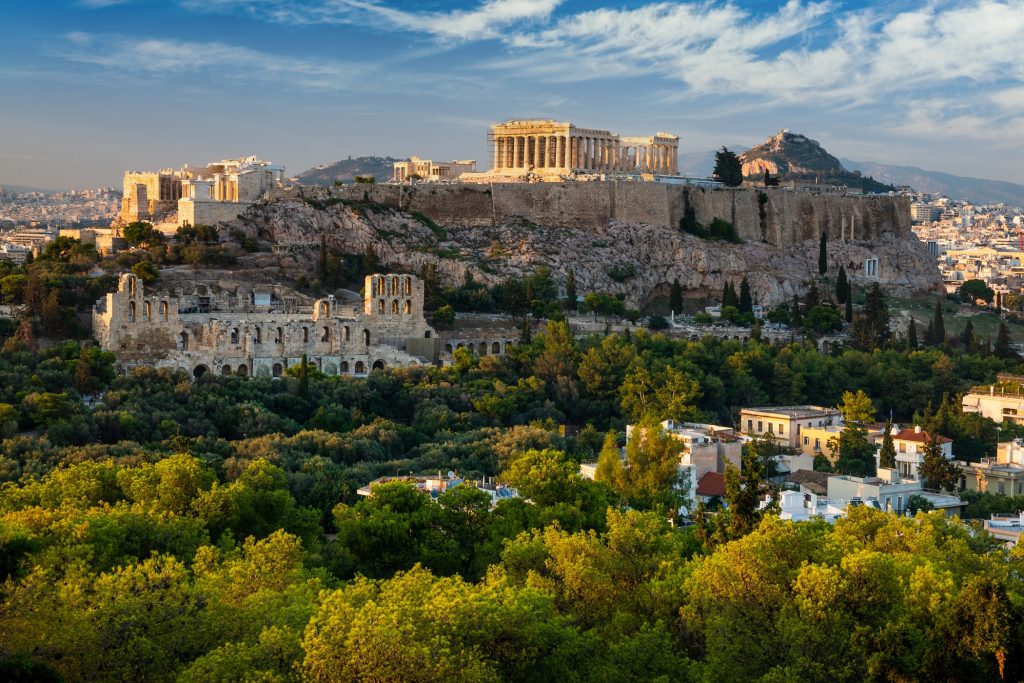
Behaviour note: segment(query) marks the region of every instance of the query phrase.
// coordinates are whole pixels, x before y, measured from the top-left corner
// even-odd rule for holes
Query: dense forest
[[[624,424],[674,418],[734,424],[739,406],[778,403],[839,404],[845,390],[866,392],[879,415],[940,425],[962,458],[992,453],[996,424],[956,410],[960,392],[1018,367],[1016,359],[946,348],[852,350],[822,355],[809,343],[784,346],[716,340],[684,341],[645,331],[574,339],[565,323],[554,321],[503,357],[456,352],[454,365],[375,372],[365,379],[326,377],[297,365],[281,380],[184,375],[148,369],[118,376],[112,355],[70,341],[36,350],[14,334],[0,352],[0,568],[5,578],[0,615],[0,674],[7,680],[615,680],[1017,680],[1024,675],[1024,596],[1018,552],[1008,554],[975,528],[937,513],[901,518],[862,508],[836,524],[780,522],[753,505],[754,458],[745,459],[747,486],[726,491],[730,509],[713,522],[690,525],[676,516],[672,476],[580,478],[577,465],[617,446]],[[518,488],[521,497],[497,503],[469,485],[448,490],[436,502],[402,482],[378,486],[370,499],[355,495],[356,488],[383,474],[453,470],[468,478],[496,477]],[[653,438],[631,457],[635,472],[661,472],[677,455]]]

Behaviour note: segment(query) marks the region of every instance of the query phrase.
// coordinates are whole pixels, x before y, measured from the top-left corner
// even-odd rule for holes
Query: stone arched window
[[[244,377],[248,376],[248,369],[247,365],[239,365],[236,372],[240,376]]]
[[[136,321],[136,301],[130,301],[128,305],[127,310],[128,322],[133,323]]]
[[[399,291],[399,280],[398,276],[393,276],[392,281],[392,288],[391,293],[396,295]]]
[[[189,338],[187,332],[183,332],[179,334],[178,343],[180,350],[188,350],[189,346]]]
[[[368,329],[364,329],[363,332],[363,336],[364,344],[367,346],[371,345],[370,344],[370,332]]]
[[[303,334],[303,343],[308,343],[309,341],[309,329],[305,327],[304,326],[302,330]]]
[[[391,313],[397,315],[399,312],[399,303],[397,299],[396,299],[392,301],[391,309]]]
[[[366,370],[363,361],[356,361],[354,369],[355,374],[365,374]]]
[[[491,351],[492,354],[497,355],[501,353],[501,350],[500,343],[496,341],[497,342],[493,342],[492,346]]]
[[[232,370],[231,366],[229,365],[224,365],[221,369],[221,375],[223,376],[227,376],[231,374]]]
[[[275,363],[272,367],[272,376],[277,377],[281,377],[283,370],[282,363]]]
[[[372,365],[372,369],[375,370],[381,370],[385,369],[385,363],[381,360],[376,360]]]
[[[331,340],[330,328],[326,326],[323,329],[323,333],[321,339],[322,342],[330,342]]]
[[[230,334],[230,342],[233,344],[239,344],[239,328],[233,328]]]
[[[320,307],[320,314],[323,318],[329,316],[329,306],[327,302],[321,302]]]
[[[486,342],[480,342],[478,345],[478,351],[479,355],[483,356],[487,354],[487,350],[488,346]]]
[[[343,337],[345,342],[351,341],[350,340],[350,327],[348,326],[344,326],[343,331],[344,337]]]
[[[169,319],[169,306],[168,302],[164,301],[160,303],[160,310],[161,320],[166,323]]]
[[[409,316],[412,312],[412,304],[411,300],[406,299],[404,307],[404,313]]]
[[[431,338],[431,333],[428,329],[424,334],[424,338],[428,339]]]
[[[340,372],[344,374],[348,373],[350,368],[349,363],[348,361],[342,361],[340,365]]]
[[[133,275],[128,278],[128,282],[129,296],[134,297],[136,293],[136,279]]]
[[[275,343],[280,344],[284,342],[284,332],[282,327],[276,327],[276,336]]]
[[[378,291],[376,292],[380,295],[383,295],[385,290],[385,278],[381,276],[377,280],[377,287]]]
[[[385,312],[385,303],[384,299],[380,299],[378,302],[378,313],[380,314],[384,314]]]
[[[152,317],[151,302],[147,301],[143,303],[143,319],[146,321],[151,321]]]
[[[255,338],[254,336],[255,343],[262,343],[262,333],[261,329],[258,325],[255,329]]]
[[[404,292],[407,296],[412,294],[412,280],[411,276],[406,276],[405,281],[405,288]]]

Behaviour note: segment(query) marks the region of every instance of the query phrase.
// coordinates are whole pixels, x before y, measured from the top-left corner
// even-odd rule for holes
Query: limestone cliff
[[[670,285],[677,277],[688,295],[696,299],[717,298],[726,280],[737,282],[746,274],[758,301],[772,306],[802,292],[817,271],[819,224],[832,210],[836,233],[829,243],[829,254],[834,270],[842,263],[855,281],[862,280],[862,264],[867,257],[879,257],[879,280],[889,288],[904,291],[932,289],[941,283],[934,260],[910,230],[881,230],[881,219],[863,223],[853,239],[843,240],[838,217],[847,198],[832,198],[839,203],[816,205],[816,211],[796,211],[790,218],[785,202],[798,202],[795,192],[778,196],[778,209],[792,222],[778,242],[749,241],[735,245],[704,240],[681,232],[669,223],[583,220],[577,224],[539,224],[523,218],[505,217],[491,225],[469,219],[479,214],[465,212],[462,224],[448,219],[442,227],[421,213],[400,210],[369,201],[318,199],[294,193],[254,206],[233,225],[266,241],[311,247],[285,259],[293,276],[308,274],[322,235],[332,247],[347,253],[362,254],[371,243],[383,262],[417,271],[424,264],[436,264],[441,277],[451,285],[460,283],[468,270],[480,282],[497,283],[508,277],[531,273],[541,264],[549,266],[561,283],[570,269],[575,271],[579,291],[621,292],[632,306],[643,306],[654,297],[667,296]],[[737,222],[741,234],[761,232],[756,226],[749,230]],[[266,268],[278,257],[264,256]],[[875,225],[873,235],[863,224]],[[849,224],[843,230],[849,239]]]

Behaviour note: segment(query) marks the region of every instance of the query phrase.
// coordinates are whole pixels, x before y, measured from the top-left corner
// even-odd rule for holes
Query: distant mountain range
[[[321,165],[303,172],[296,176],[299,183],[305,185],[331,185],[335,182],[349,183],[354,182],[355,176],[373,176],[379,181],[384,181],[390,179],[393,173],[393,163],[399,159],[388,157],[366,156],[341,160],[328,165]]]
[[[942,172],[925,170],[918,167],[891,165],[868,161],[858,162],[842,158],[842,162],[849,170],[858,170],[865,176],[869,175],[880,181],[895,185],[908,185],[920,192],[945,195],[951,198],[965,200],[980,204],[990,204],[1003,203],[1024,207],[1024,185],[1010,182],[959,176]]]
[[[9,194],[17,194],[41,192],[47,194],[51,194],[55,192],[54,190],[49,190],[31,187],[0,183],[0,192],[5,192]]]

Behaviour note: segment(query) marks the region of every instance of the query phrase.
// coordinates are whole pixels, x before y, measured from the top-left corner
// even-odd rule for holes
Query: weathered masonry
[[[281,376],[288,367],[300,363],[304,354],[311,365],[327,375],[364,375],[373,369],[424,364],[432,361],[437,337],[423,317],[423,283],[415,276],[403,274],[376,274],[365,277],[363,310],[341,305],[332,295],[309,304],[293,292],[270,286],[198,284],[187,291],[146,293],[143,283],[133,274],[122,274],[118,290],[98,301],[93,309],[93,332],[103,349],[116,353],[121,370],[144,366],[182,369],[197,378],[208,372],[246,376]]]
[[[626,137],[604,130],[579,128],[571,123],[542,119],[513,119],[490,127],[488,138],[492,159],[492,167],[488,175],[498,176],[531,173],[555,178],[575,174],[596,174],[613,172],[669,175],[678,173],[678,136],[661,132],[645,137]]]

